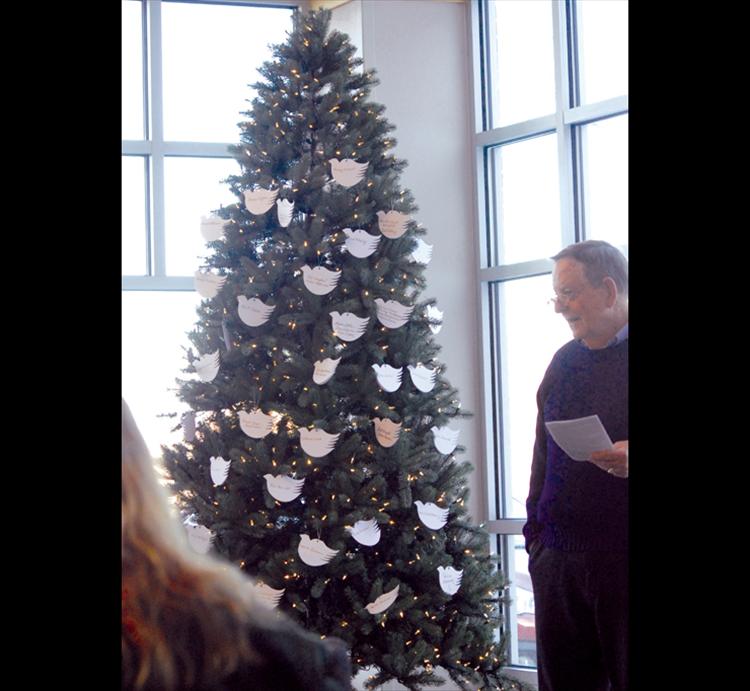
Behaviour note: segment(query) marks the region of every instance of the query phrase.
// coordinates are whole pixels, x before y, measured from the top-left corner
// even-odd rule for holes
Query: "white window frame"
[[[579,126],[629,112],[627,95],[581,106],[576,81],[578,72],[573,43],[576,39],[575,0],[551,0],[555,70],[555,113],[502,127],[491,127],[493,53],[497,45],[491,38],[493,3],[487,0],[469,0],[472,81],[477,229],[477,266],[481,337],[480,382],[483,415],[479,416],[486,462],[485,469],[486,485],[482,503],[485,508],[484,524],[491,537],[493,551],[499,550],[507,578],[512,581],[513,574],[509,573],[508,536],[521,535],[526,518],[504,518],[503,507],[510,505],[510,489],[504,481],[503,468],[507,465],[504,457],[502,433],[502,392],[500,375],[499,316],[490,296],[494,284],[552,273],[553,261],[546,257],[510,264],[497,264],[493,261],[495,220],[494,175],[491,148],[552,132],[557,135],[562,239],[561,247],[586,239],[583,156]],[[518,642],[515,605],[512,601],[504,614],[509,644],[509,659],[517,659]],[[536,668],[509,665],[506,671],[524,681],[537,685]]]
[[[166,269],[164,166],[166,157],[179,157],[233,158],[228,147],[238,142],[209,142],[165,141],[163,127],[162,50],[161,12],[162,2],[191,2],[199,4],[234,5],[307,9],[310,0],[240,0],[141,0],[143,48],[143,68],[144,138],[140,140],[122,140],[122,156],[143,156],[145,172],[146,213],[146,275],[122,275],[122,291],[194,291],[194,280],[193,276],[167,276]]]

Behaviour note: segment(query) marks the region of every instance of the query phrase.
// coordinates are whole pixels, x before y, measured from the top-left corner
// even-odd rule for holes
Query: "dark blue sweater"
[[[553,357],[537,393],[538,416],[529,495],[527,502],[527,522],[523,529],[527,549],[538,536],[544,545],[565,551],[602,551],[625,550],[628,544],[628,480],[612,476],[591,463],[574,461],[555,443],[544,426],[544,422],[571,419],[598,414],[612,442],[628,439],[628,338],[607,348],[591,350],[577,341],[568,342]]]

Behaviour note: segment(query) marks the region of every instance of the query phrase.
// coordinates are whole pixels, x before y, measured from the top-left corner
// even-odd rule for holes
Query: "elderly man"
[[[535,600],[539,682],[540,691],[623,691],[627,688],[628,622],[628,262],[616,248],[603,241],[587,241],[571,245],[554,256],[553,286],[555,310],[569,323],[574,339],[558,350],[548,367],[537,394],[538,415],[524,533]],[[588,462],[575,461],[558,446],[545,429],[545,422],[574,419],[597,414],[613,443],[613,449],[594,452]]]

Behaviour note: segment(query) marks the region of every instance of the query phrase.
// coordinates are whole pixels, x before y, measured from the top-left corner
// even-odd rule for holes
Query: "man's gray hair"
[[[570,245],[552,257],[555,262],[564,258],[570,258],[583,264],[586,278],[594,286],[600,286],[606,276],[612,278],[616,285],[619,293],[628,296],[628,261],[619,250],[607,242],[596,240],[588,240]]]

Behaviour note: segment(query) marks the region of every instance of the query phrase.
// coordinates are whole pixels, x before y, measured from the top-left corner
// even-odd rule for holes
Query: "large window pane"
[[[557,138],[554,134],[529,139],[493,148],[490,153],[494,176],[494,189],[496,212],[496,224],[494,230],[494,261],[498,264],[511,264],[550,256],[560,249],[561,237],[557,148]]]
[[[165,162],[165,224],[166,246],[166,274],[172,276],[192,276],[207,253],[206,244],[200,232],[200,218],[221,206],[238,202],[227,185],[221,182],[230,175],[239,173],[235,159],[216,158],[166,157]]]
[[[166,413],[187,411],[188,407],[173,395],[176,388],[175,378],[195,378],[181,371],[188,365],[183,348],[191,345],[187,336],[197,319],[195,311],[201,300],[197,292],[137,291],[122,291],[122,395],[130,407],[148,446],[154,456],[160,456],[160,444],[171,444],[181,440],[181,432],[170,433],[170,429],[179,422],[179,418],[158,417]]]
[[[173,141],[234,142],[240,138],[237,123],[243,120],[239,112],[248,111],[253,95],[247,85],[261,79],[254,69],[270,58],[267,44],[282,42],[291,26],[291,9],[192,3],[166,2],[162,4],[162,37],[164,138]]]
[[[570,330],[563,318],[547,302],[553,293],[551,275],[544,275],[502,282],[494,285],[501,322],[497,326],[501,355],[502,411],[504,464],[501,472],[504,479],[505,494],[502,504],[505,518],[526,518],[525,502],[528,494],[537,413],[536,393],[551,358],[560,347],[572,338]]]
[[[578,25],[578,54],[580,70],[580,101],[582,105],[628,94],[628,0],[577,0],[576,6]]]
[[[555,95],[552,12],[551,2],[539,0],[492,0],[488,5],[491,27],[491,39],[494,43],[490,51],[493,57],[492,73],[494,77],[492,85],[492,127],[499,127],[554,113],[555,109]]]
[[[587,124],[581,128],[584,160],[584,197],[586,204],[586,238],[604,240],[620,248],[627,256],[628,234],[628,114]]]
[[[122,156],[122,163],[122,271],[123,275],[143,276],[148,274],[147,252],[148,240],[146,225],[147,210],[146,203],[145,158],[140,156]]]
[[[122,138],[134,140],[144,139],[143,61],[142,42],[142,2],[133,0],[122,0],[122,68],[121,72],[122,102]]]

